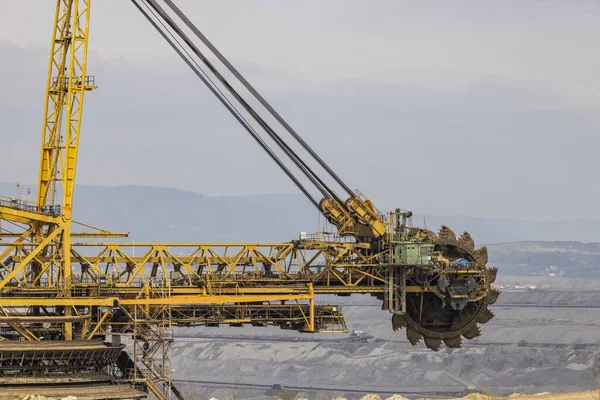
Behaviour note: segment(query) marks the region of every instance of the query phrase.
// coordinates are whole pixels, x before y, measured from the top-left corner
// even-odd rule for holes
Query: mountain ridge
[[[281,193],[214,196],[182,189],[135,185],[103,186],[78,184],[75,193],[74,216],[76,220],[111,230],[132,232],[131,240],[158,241],[225,241],[263,241],[274,242],[291,240],[298,237],[300,231],[315,232],[318,226],[319,212],[300,194]],[[527,241],[600,242],[600,221],[579,219],[546,221],[468,216],[462,215],[449,216],[415,212],[414,224],[422,226],[425,217],[428,228],[437,231],[441,225],[448,225],[458,234],[469,231],[479,245],[486,244]],[[18,197],[17,188],[15,184],[0,182],[0,194]],[[35,190],[35,185],[21,185],[21,193],[25,193],[27,186]]]

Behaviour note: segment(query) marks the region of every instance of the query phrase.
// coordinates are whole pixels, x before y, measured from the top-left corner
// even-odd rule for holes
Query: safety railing
[[[90,90],[96,88],[95,81],[95,76],[91,75],[89,76],[85,76],[83,80],[79,77],[74,77],[70,80],[69,77],[53,77],[52,82],[53,87],[62,87],[66,92],[69,88],[69,80],[71,83],[71,87],[76,90],[81,88],[83,83],[84,90]]]
[[[32,203],[21,199],[15,198],[8,198],[0,197],[0,206],[2,206],[20,210],[38,213],[51,216],[60,216],[62,211],[60,205],[48,205],[40,206],[35,203]]]
[[[351,236],[342,236],[337,233],[319,232],[314,233],[300,232],[299,236],[299,240],[304,241],[332,242],[339,243],[350,243],[357,242],[355,238]]]

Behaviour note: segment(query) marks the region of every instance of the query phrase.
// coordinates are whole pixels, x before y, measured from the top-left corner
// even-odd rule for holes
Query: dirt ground
[[[514,396],[509,400],[590,399],[600,400],[600,395],[574,393],[596,388],[592,368],[595,357],[600,356],[600,346],[598,342],[600,291],[505,291],[492,309],[497,316],[482,327],[482,336],[465,342],[460,349],[443,348],[436,352],[429,351],[423,344],[412,346],[406,339],[405,331],[394,332],[391,327],[389,314],[381,309],[380,301],[370,296],[328,297],[319,300],[323,304],[337,304],[343,307],[349,331],[358,330],[370,336],[364,341],[350,341],[347,334],[338,333],[302,334],[292,331],[248,326],[243,329],[225,326],[217,328],[178,328],[173,346],[174,379],[200,394],[200,398],[230,399],[233,390],[243,399],[262,400],[274,395],[266,387],[279,384],[299,397],[327,399],[341,397],[351,400],[359,400],[363,393],[377,393],[384,399],[397,392],[413,400],[424,397],[426,393],[448,393],[446,398],[463,393],[469,388],[495,395],[499,400],[512,393],[527,393],[533,396]],[[563,392],[571,394],[534,395],[542,392]],[[223,377],[220,382],[214,382],[216,376]],[[265,387],[252,387],[258,383]]]
[[[531,394],[527,395],[523,394],[514,394],[508,397],[497,397],[479,394],[473,394],[457,399],[452,400],[600,400],[600,391],[585,391],[583,392],[557,393],[547,393]],[[433,399],[423,399],[426,400],[435,400]]]

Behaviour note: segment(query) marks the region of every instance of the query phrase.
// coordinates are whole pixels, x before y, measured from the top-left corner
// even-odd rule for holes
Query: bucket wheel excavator
[[[140,11],[185,62],[283,171],[336,229],[338,239],[351,243],[353,253],[377,262],[377,271],[371,267],[361,267],[359,262],[350,265],[341,273],[346,275],[352,271],[378,277],[369,284],[384,285],[384,292],[377,295],[384,301],[383,308],[393,312],[392,325],[395,330],[405,328],[409,342],[416,344],[422,339],[428,348],[438,350],[443,341],[448,347],[460,347],[463,338],[470,339],[480,335],[479,325],[487,322],[494,316],[487,306],[496,302],[499,292],[489,286],[495,281],[497,269],[487,267],[488,256],[486,247],[475,249],[475,242],[466,231],[458,238],[450,228],[443,226],[437,235],[428,230],[412,227],[412,213],[398,210],[383,215],[360,191],[351,189],[246,79],[171,0],[164,0],[164,8],[155,0],[134,2]],[[323,282],[316,279],[312,282],[317,289],[344,284],[344,279]],[[300,240],[294,244],[298,249],[311,250],[311,240]],[[224,72],[210,60],[218,60]],[[233,83],[225,76],[225,72],[233,79]],[[327,242],[321,242],[315,246],[324,246]],[[315,192],[320,196],[320,200],[314,197]],[[268,121],[275,121],[276,128]]]
[[[394,314],[392,318],[393,330],[405,328],[408,340],[415,346],[422,338],[427,347],[437,351],[442,343],[451,348],[461,347],[462,338],[473,339],[481,334],[479,325],[487,322],[495,316],[488,308],[489,304],[494,304],[500,293],[489,285],[495,281],[497,269],[487,267],[487,251],[485,247],[475,249],[473,239],[466,231],[457,239],[453,231],[443,225],[437,236],[430,233],[436,257],[444,262],[433,274],[425,268],[414,269],[412,278],[415,284],[438,288],[437,292],[420,293],[420,295],[407,295],[405,312]],[[468,268],[479,271],[480,277],[466,273]]]
[[[340,307],[316,304],[320,294],[370,294],[382,300],[382,308],[391,312],[393,330],[403,329],[413,346],[422,340],[427,347],[437,351],[443,343],[448,347],[460,347],[462,340],[480,336],[480,327],[494,316],[487,306],[494,303],[500,293],[491,287],[498,270],[487,267],[487,248],[477,248],[468,232],[458,236],[445,225],[437,233],[412,225],[412,213],[399,209],[383,214],[359,191],[351,188],[217,49],[172,0],[131,0],[134,6],[232,116],[331,225],[333,233],[301,234],[298,239],[280,243],[134,243],[108,242],[104,239],[126,237],[127,233],[113,233],[73,221],[72,216],[78,150],[82,127],[84,94],[96,88],[94,77],[86,75],[91,0],[57,0],[47,86],[37,202],[0,198],[0,236],[5,240],[0,241],[0,337],[29,342],[24,346],[0,345],[0,354],[8,366],[0,368],[0,386],[7,378],[4,370],[37,379],[40,370],[51,375],[54,366],[58,377],[74,373],[81,382],[101,375],[83,372],[104,370],[112,362],[120,367],[119,383],[127,378],[150,389],[161,400],[174,391],[170,377],[170,365],[160,348],[173,342],[167,331],[173,326],[269,325],[309,332],[346,330]],[[63,350],[65,359],[59,363],[39,358],[49,346]],[[121,350],[120,335],[132,335],[136,351],[132,359]],[[82,345],[84,341],[112,337],[113,345],[108,353],[99,345]],[[94,350],[107,355],[103,358],[85,356]],[[85,231],[72,233],[72,226],[77,226]],[[44,346],[36,344],[44,337]]]

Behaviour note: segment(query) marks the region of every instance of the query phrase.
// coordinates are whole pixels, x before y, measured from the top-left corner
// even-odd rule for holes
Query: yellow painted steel
[[[332,198],[325,198],[321,200],[320,207],[324,214],[330,222],[335,225],[340,235],[344,236],[365,237],[374,237],[378,238],[384,236],[387,232],[387,225],[383,217],[379,215],[370,200],[366,199],[358,190],[357,195],[348,199],[343,205]]]
[[[314,299],[314,294],[306,293],[307,294],[285,295],[281,294],[271,295],[267,294],[257,295],[198,295],[176,296],[149,298],[129,299],[119,300],[119,305],[197,305],[214,304],[237,303],[255,303],[283,301],[309,300]]]
[[[14,279],[20,271],[24,269],[31,261],[33,261],[37,254],[50,244],[54,238],[55,238],[61,233],[60,230],[55,230],[43,240],[41,244],[31,251],[16,267],[12,268],[8,274],[0,281],[0,289],[7,285],[10,281]]]
[[[330,222],[336,225],[339,234],[343,236],[354,236],[358,234],[355,221],[345,207],[334,199],[328,198],[321,199],[320,205],[321,209]]]
[[[41,297],[37,298],[27,297],[10,297],[0,296],[0,306],[9,307],[13,307],[58,306],[68,307],[71,306],[93,306],[116,307],[119,303],[119,299],[115,297],[79,297],[61,298]]]
[[[56,5],[46,87],[37,198],[35,207],[19,202],[0,207],[0,218],[29,226],[35,231],[33,242],[40,243],[27,250],[25,258],[0,281],[0,290],[13,280],[18,280],[17,275],[23,271],[21,281],[26,280],[25,267],[32,263],[32,271],[53,271],[47,266],[42,266],[37,256],[52,257],[51,263],[59,269],[58,276],[68,282],[71,277],[71,230],[73,198],[85,92],[95,88],[93,79],[86,75],[91,0],[57,0]],[[72,339],[72,324],[68,321],[65,325],[65,338]],[[59,188],[63,194],[60,208],[56,207],[56,195]],[[71,313],[70,307],[65,310],[67,318]]]
[[[67,321],[76,306],[111,306],[115,300],[122,305],[214,304],[226,302],[253,302],[310,300],[314,309],[314,293],[332,293],[339,294],[366,293],[379,294],[385,291],[388,280],[387,268],[381,264],[378,242],[305,240],[282,243],[138,243],[134,244],[97,242],[72,243],[71,238],[124,237],[127,233],[111,233],[85,224],[92,232],[71,233],[73,199],[85,92],[96,88],[93,78],[86,76],[91,0],[57,0],[47,80],[37,199],[34,206],[27,204],[0,204],[0,219],[23,225],[23,232],[0,235],[16,237],[12,243],[1,242],[0,246],[7,246],[0,256],[0,305],[64,306]],[[325,198],[321,203],[321,210],[337,227],[342,236],[381,238],[388,232],[388,225],[370,201],[358,192],[344,203]],[[161,279],[166,286],[167,295],[151,296],[148,281]],[[435,291],[437,289],[407,286],[405,292]],[[55,207],[58,183],[61,191],[60,214]],[[72,338],[71,323],[65,323],[66,338]],[[143,287],[145,295],[140,298],[138,293]],[[311,285],[310,294],[306,294],[306,285]],[[28,294],[35,297],[25,297],[18,294]]]
[[[56,7],[53,34],[48,71],[43,131],[37,199],[37,204],[41,206],[48,203],[47,197],[50,191],[54,197],[54,183],[58,176],[58,171],[62,162],[60,155],[61,150],[61,126],[66,94],[65,85],[69,74],[67,70],[71,27],[71,20],[73,1],[69,0],[64,1],[58,0]],[[54,203],[53,197],[49,203]]]
[[[345,205],[355,213],[358,219],[370,227],[375,237],[382,237],[387,231],[387,227],[384,221],[377,213],[372,203],[368,200],[363,200],[358,196],[348,200]]]
[[[0,307],[0,314],[4,315],[0,318],[5,318],[5,322],[21,335],[25,340],[36,341],[40,339],[32,332],[23,326],[17,319],[13,317],[2,307]]]
[[[86,75],[91,0],[57,0],[48,72],[40,164],[37,199],[38,206],[55,205],[55,182],[62,182],[62,199],[63,217],[67,220],[71,220],[73,194],[85,91],[93,89],[93,85]]]
[[[109,232],[105,233],[97,232],[71,232],[71,238],[95,238],[93,239],[100,238],[126,238],[130,233],[124,232]],[[20,235],[14,233],[2,232],[0,235],[0,239],[5,238],[12,238]]]
[[[38,298],[32,297],[8,297],[0,296],[0,307],[20,307],[43,306],[55,306],[74,307],[79,306],[118,307],[122,305],[129,306],[141,305],[142,306],[149,305],[153,306],[160,305],[199,305],[216,304],[239,303],[256,303],[286,301],[310,300],[314,300],[314,294],[306,289],[306,293],[302,294],[287,295],[283,294],[240,295],[189,295],[146,298],[148,297],[122,299],[115,297],[70,297],[60,298],[42,297]]]
[[[54,224],[58,225],[62,223],[62,218],[54,216],[51,216],[40,213],[4,206],[0,206],[0,217],[1,219],[28,225],[37,223],[42,224]]]
[[[71,248],[73,267],[77,269],[76,283],[80,286],[102,283],[123,291],[134,291],[150,278],[159,277],[165,280],[176,294],[192,293],[223,294],[238,294],[238,289],[249,293],[284,293],[298,290],[295,285],[303,287],[309,282],[320,283],[314,290],[320,293],[360,293],[381,292],[385,280],[384,269],[379,265],[379,253],[364,253],[365,247],[359,243],[305,241],[273,244],[230,244],[166,243],[162,244],[142,243],[74,243]],[[55,255],[37,255],[36,260],[43,267],[42,278],[51,281]],[[14,279],[10,282],[11,286],[21,283],[26,287],[32,287],[33,278],[28,278],[24,283]],[[21,263],[28,256],[14,253],[11,261]],[[21,243],[10,248],[27,246]],[[236,284],[237,289],[232,289],[232,284]]]
[[[388,278],[392,267],[381,264],[385,235],[389,244],[393,229],[388,229],[389,223],[359,191],[344,203],[325,198],[320,205],[322,212],[336,227],[343,240],[302,240],[280,243],[110,243],[104,241],[73,243],[72,238],[117,238],[129,236],[124,232],[110,232],[72,220],[73,203],[85,92],[96,88],[93,77],[87,76],[87,64],[91,0],[57,0],[47,79],[37,196],[35,203],[0,199],[0,218],[20,227],[20,232],[0,232],[0,238],[15,238],[11,243],[0,241],[0,319],[26,340],[38,340],[49,332],[55,334],[54,339],[90,339],[108,334],[121,335],[134,324],[133,342],[151,339],[163,346],[173,339],[161,330],[174,324],[195,324],[199,319],[207,323],[273,323],[310,332],[324,330],[346,332],[341,311],[334,306],[316,307],[315,294],[335,294],[370,293],[382,298],[400,288]],[[158,398],[164,398],[158,382],[170,382],[170,375],[154,369],[152,354],[146,350],[139,360],[147,367],[146,384]],[[288,309],[268,318],[256,312],[251,319],[248,312],[264,305]],[[435,291],[439,289],[410,285],[402,288],[404,292]],[[71,232],[73,224],[85,226],[91,232]],[[461,274],[477,276],[478,271],[464,270]],[[152,352],[161,346],[149,346]],[[163,348],[163,359],[169,355]],[[47,331],[42,322],[51,326]],[[200,318],[193,314],[199,310]]]
[[[99,330],[102,325],[110,314],[110,310],[106,310],[103,314],[99,321],[97,322],[95,327],[94,328],[90,333],[87,338],[89,340],[93,339],[96,334]]]
[[[38,316],[16,315],[10,315],[8,316],[0,316],[0,322],[3,323],[17,322],[38,323],[49,323],[70,321],[75,322],[80,322],[90,317],[83,315],[78,315],[69,317],[59,316]]]

